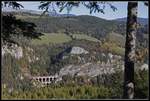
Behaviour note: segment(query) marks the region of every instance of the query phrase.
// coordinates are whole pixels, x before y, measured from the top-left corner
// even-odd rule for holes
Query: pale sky
[[[109,6],[106,6],[105,13],[106,14],[98,13],[94,13],[90,14],[88,9],[87,9],[82,5],[80,5],[77,9],[76,7],[72,9],[72,12],[71,10],[70,14],[81,15],[90,15],[95,16],[106,19],[110,20],[113,19],[125,17],[127,16],[127,2],[125,1],[121,1],[117,2],[113,1],[114,2],[110,2],[116,7],[117,7],[118,10],[115,12],[112,11]],[[40,1],[25,1],[21,2],[18,3],[21,3],[24,7],[24,9],[33,10],[39,10],[38,7],[40,5]],[[144,5],[144,3],[143,2],[139,2],[138,5],[138,17],[144,18],[148,18],[148,7]],[[67,13],[67,12],[68,11],[64,10],[60,13],[62,14]],[[58,11],[57,7],[56,10]]]

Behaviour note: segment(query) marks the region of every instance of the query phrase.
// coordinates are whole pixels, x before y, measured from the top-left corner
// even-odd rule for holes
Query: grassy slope
[[[68,36],[64,34],[61,34],[59,33],[60,34],[56,33],[58,34],[52,33],[53,34],[48,34],[44,33],[46,34],[40,37],[41,39],[42,40],[36,39],[31,42],[36,45],[46,44],[53,43],[55,44],[60,43],[71,41],[71,38]]]
[[[91,41],[98,42],[99,40],[93,37],[83,34],[74,34],[73,37],[77,39],[83,39]]]
[[[71,38],[65,34],[61,33],[50,33],[52,34],[45,33],[45,35],[41,36],[41,40],[37,39],[33,40],[32,43],[36,45],[47,44],[52,43],[53,44],[57,44],[66,42],[71,41]],[[81,34],[74,34],[73,36],[77,39],[83,39],[96,42],[100,40],[96,40],[98,39],[85,35]]]

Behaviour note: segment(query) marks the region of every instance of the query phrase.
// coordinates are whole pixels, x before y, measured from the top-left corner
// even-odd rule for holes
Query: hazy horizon
[[[112,20],[120,18],[124,18],[127,17],[127,2],[111,2],[117,9],[117,11],[113,12],[111,8],[108,6],[106,6],[105,13],[106,14],[98,13],[94,13],[90,14],[88,9],[83,6],[84,5],[79,5],[79,7],[73,8],[70,13],[70,14],[81,15],[87,15],[94,16],[108,20]],[[28,10],[43,11],[39,9],[38,10],[38,6],[40,5],[40,2],[38,1],[31,2],[27,2],[23,1],[24,2],[18,2],[24,6],[23,10],[24,9]],[[138,7],[138,17],[141,18],[148,18],[148,7],[147,7],[143,4],[145,3],[139,2]],[[67,12],[65,8],[62,12],[59,12],[57,7],[55,7],[55,8],[57,12],[57,13],[62,14],[67,14]]]

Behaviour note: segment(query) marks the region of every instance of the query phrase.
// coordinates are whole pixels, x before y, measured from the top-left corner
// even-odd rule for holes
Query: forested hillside
[[[29,21],[34,22],[37,26],[37,30],[41,32],[48,33],[58,33],[75,34],[85,34],[96,38],[100,40],[105,38],[109,33],[114,32],[117,34],[119,34],[123,35],[124,38],[126,33],[126,25],[124,21],[116,20],[107,20],[92,16],[84,15],[80,16],[66,17],[57,17],[45,16],[41,17],[37,15],[35,16],[34,14],[34,16],[30,14],[30,16],[28,15],[24,16],[26,17],[19,15],[21,14],[17,14],[16,16],[25,20],[25,21]],[[144,21],[145,22],[149,20],[144,19],[140,18],[138,28],[137,38],[138,40],[137,42],[145,43],[146,44],[147,42],[148,34],[148,27],[147,23],[145,23],[143,25],[143,19]],[[143,42],[144,41],[146,42]]]

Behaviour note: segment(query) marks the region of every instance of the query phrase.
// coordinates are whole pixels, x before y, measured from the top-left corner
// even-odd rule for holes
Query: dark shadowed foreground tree
[[[1,38],[3,43],[17,43],[12,37],[16,35],[17,36],[22,35],[29,38],[40,38],[38,37],[42,35],[42,34],[37,32],[35,28],[36,28],[36,25],[33,23],[25,21],[19,19],[15,19],[17,18],[11,14],[5,13],[3,11],[1,18],[2,16],[2,31]],[[7,6],[9,7],[10,6],[14,8],[15,9],[20,9],[20,7],[24,7],[16,2],[3,2],[2,5],[2,7]]]
[[[16,2],[6,1],[2,2],[1,1],[1,6],[4,7],[8,7],[6,6],[11,7],[14,9],[17,9],[24,8],[22,5]]]
[[[135,48],[136,42],[135,44],[136,39],[137,27],[137,11],[138,3],[136,2],[128,2],[128,9],[127,24],[126,38],[125,49],[125,64],[124,79],[124,98],[130,98],[130,99],[134,98],[134,70],[135,54]]]
[[[99,14],[99,12],[105,14],[105,11],[104,11],[106,7],[107,6],[108,6],[114,11],[115,11],[118,9],[110,3],[109,2],[97,1],[61,1],[53,2],[50,1],[46,2],[41,2],[41,6],[40,4],[39,9],[40,9],[44,10],[43,14],[44,14],[50,10],[48,9],[52,9],[55,10],[56,5],[59,9],[59,13],[60,12],[66,8],[68,13],[72,10],[73,7],[77,7],[81,4],[85,6],[86,8],[90,10],[90,13],[94,12],[94,13],[98,12]]]
[[[9,15],[2,14],[2,35],[1,37],[3,42],[11,42],[15,43],[15,40],[12,39],[12,36],[15,35],[22,35],[26,37],[35,38],[40,38],[38,37],[43,34],[36,32],[35,28],[36,26],[35,24],[30,22],[24,21],[17,19],[16,18],[16,17],[11,14]]]
[[[125,63],[124,80],[124,91],[123,98],[129,99],[133,99],[134,97],[134,87],[135,89],[134,84],[134,66],[136,58],[135,57],[136,41],[137,25],[137,20],[138,6],[138,2],[134,1],[135,2],[128,2],[128,9],[127,7],[128,12],[127,19],[126,35],[125,52]],[[145,5],[148,6],[148,2],[144,2]]]

